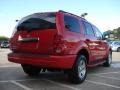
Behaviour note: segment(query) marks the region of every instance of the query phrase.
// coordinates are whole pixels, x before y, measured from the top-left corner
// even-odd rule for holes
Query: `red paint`
[[[10,48],[12,51],[13,52],[8,55],[8,60],[12,62],[23,64],[27,64],[36,65],[45,68],[54,68],[67,69],[71,69],[73,66],[75,62],[77,56],[80,51],[83,50],[87,51],[88,55],[89,55],[87,64],[89,66],[94,66],[102,63],[106,61],[103,60],[107,57],[108,52],[110,48],[106,42],[103,41],[105,40],[99,39],[94,35],[94,36],[85,35],[85,30],[83,25],[83,21],[87,22],[86,20],[75,15],[59,11],[55,13],[56,17],[55,20],[56,24],[56,28],[48,28],[41,30],[42,29],[35,30],[28,32],[27,30],[23,30],[15,31],[15,32],[11,38],[10,41]],[[64,15],[70,16],[76,18],[79,22],[80,28],[80,32],[72,32],[68,30],[65,28]],[[38,41],[30,41],[27,39],[31,39],[29,38],[34,38]],[[22,39],[26,38],[25,39],[29,41],[27,41],[25,41],[23,42],[18,40],[22,38]],[[39,13],[31,15],[34,17],[37,15],[39,15]],[[29,17],[28,15],[27,19]],[[26,18],[25,16],[24,20]],[[99,62],[96,61],[99,60]],[[94,33],[95,35],[95,30]]]

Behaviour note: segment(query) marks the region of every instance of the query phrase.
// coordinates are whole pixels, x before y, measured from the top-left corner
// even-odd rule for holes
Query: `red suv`
[[[107,42],[106,42],[98,28],[83,18],[73,14],[67,12],[61,11],[57,11],[59,12],[54,12],[36,13],[25,17],[20,20],[15,28],[14,32],[10,40],[10,48],[12,52],[8,54],[8,60],[12,62],[19,63],[20,63],[25,73],[29,75],[36,75],[40,73],[40,71],[42,71],[46,69],[49,71],[59,70],[63,70],[68,76],[70,80],[74,83],[81,83],[85,80],[87,73],[87,67],[95,66],[101,64],[105,66],[110,66],[110,65],[112,61],[112,54],[111,49]]]

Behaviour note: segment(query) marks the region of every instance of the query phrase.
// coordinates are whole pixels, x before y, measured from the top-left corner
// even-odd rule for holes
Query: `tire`
[[[111,67],[110,66],[112,62],[112,51],[109,51],[109,53],[105,63],[103,63],[103,66],[107,67]]]
[[[83,55],[79,55],[72,69],[72,71],[71,69],[68,73],[68,76],[71,82],[75,84],[77,84],[81,83],[86,79],[87,73],[86,61],[86,57]]]
[[[41,70],[40,68],[30,65],[23,64],[21,65],[23,69],[23,70],[27,75],[31,76],[35,76],[39,74]]]
[[[117,50],[117,52],[120,52],[120,46]]]

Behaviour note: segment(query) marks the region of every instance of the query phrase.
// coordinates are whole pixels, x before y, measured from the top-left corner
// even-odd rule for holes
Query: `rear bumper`
[[[18,53],[9,53],[8,56],[8,60],[12,62],[23,64],[28,64],[38,66],[42,68],[53,68],[64,69],[68,69],[72,68],[73,65],[76,57],[76,55],[70,55],[58,56],[46,55],[42,55],[30,54],[26,54],[22,53],[24,54]]]

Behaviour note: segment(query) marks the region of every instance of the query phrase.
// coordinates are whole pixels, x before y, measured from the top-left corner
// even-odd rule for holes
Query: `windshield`
[[[27,17],[27,19],[23,20],[18,24],[17,29],[18,30],[26,30],[30,31],[33,30],[48,29],[55,29],[56,28],[55,19],[55,13],[42,13],[40,14],[34,14],[30,16]]]
[[[10,42],[6,41],[3,41],[2,44],[8,44]]]

